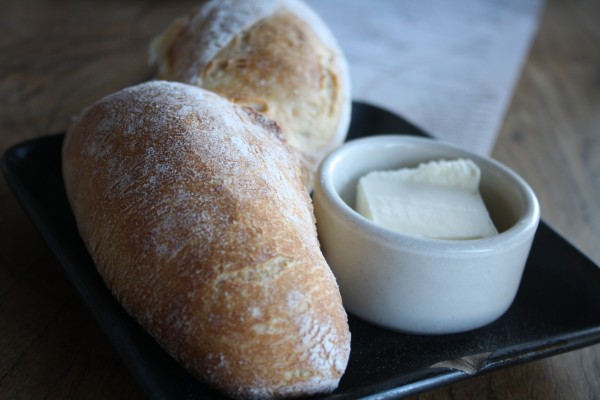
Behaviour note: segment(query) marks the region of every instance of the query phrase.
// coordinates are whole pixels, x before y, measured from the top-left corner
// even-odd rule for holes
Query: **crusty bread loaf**
[[[346,59],[327,26],[307,5],[297,0],[211,0],[203,2],[190,14],[177,20],[160,36],[150,46],[150,61],[158,66],[158,78],[179,81],[199,86],[218,93],[236,103],[251,106],[278,123],[291,146],[297,151],[302,163],[302,178],[307,188],[311,188],[314,171],[325,154],[343,142],[347,133],[350,117],[351,101],[349,75]]]
[[[319,249],[310,200],[303,187],[290,151],[276,125],[248,107],[240,107],[204,89],[179,83],[155,81],[128,88],[107,97],[84,110],[68,130],[63,147],[63,171],[67,192],[80,233],[105,282],[127,311],[156,338],[165,349],[200,379],[236,398],[284,397],[333,391],[347,365],[350,343],[349,331],[337,284]]]

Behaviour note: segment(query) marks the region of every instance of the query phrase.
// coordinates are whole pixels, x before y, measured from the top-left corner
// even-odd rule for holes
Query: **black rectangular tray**
[[[420,336],[397,333],[379,328],[350,315],[349,319],[352,336],[352,350],[347,370],[336,392],[318,398],[327,399],[363,398],[371,396],[381,399],[401,398],[501,368],[568,351],[600,342],[600,269],[542,221],[537,232],[517,297],[507,313],[490,325],[468,333],[438,336]],[[64,271],[92,312],[147,396],[158,399],[219,399],[223,397],[195,379],[162,350],[158,345],[122,308],[105,286],[81,240],[65,194],[60,166],[63,135],[51,135],[17,145],[9,149],[2,158],[2,170],[15,195],[58,259]],[[366,135],[389,133],[426,135],[422,130],[399,117],[377,107],[355,101],[349,139]]]

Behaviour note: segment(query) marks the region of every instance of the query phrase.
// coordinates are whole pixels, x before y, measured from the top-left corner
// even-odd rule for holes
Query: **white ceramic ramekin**
[[[436,140],[402,135],[381,135],[350,141],[328,155],[323,161],[318,171],[313,197],[319,237],[323,252],[338,281],[345,307],[358,317],[387,328],[415,334],[444,334],[461,332],[481,327],[499,318],[511,306],[517,291],[540,217],[539,206],[535,194],[526,182],[507,167],[491,159],[482,157]],[[500,233],[491,238],[468,240],[441,240],[413,237],[390,231],[375,224],[354,210],[357,180],[372,170],[385,170],[416,166],[422,161],[468,158],[477,164],[481,171],[480,191],[491,217]]]

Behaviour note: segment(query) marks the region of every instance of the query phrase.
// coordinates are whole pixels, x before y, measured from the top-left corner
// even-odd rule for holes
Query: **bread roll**
[[[324,155],[344,141],[349,125],[351,102],[349,75],[346,59],[327,26],[307,5],[297,0],[211,0],[202,2],[191,14],[177,20],[160,36],[150,46],[150,61],[158,66],[158,78],[183,82],[199,86],[218,93],[236,103],[253,107],[278,123],[291,146],[297,151],[302,165],[302,178],[307,188],[311,189],[314,172]]]
[[[128,88],[106,97],[82,112],[67,132],[63,149],[63,171],[67,193],[82,237],[105,282],[123,306],[177,360],[199,378],[235,398],[254,399],[313,394],[335,390],[349,357],[350,335],[337,284],[320,251],[309,198],[300,181],[292,156],[276,125],[249,108],[237,106],[215,94],[190,85],[156,81]]]

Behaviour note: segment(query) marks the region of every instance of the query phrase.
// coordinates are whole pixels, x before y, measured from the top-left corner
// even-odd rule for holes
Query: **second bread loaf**
[[[329,28],[316,13],[300,0],[209,0],[201,2],[190,14],[175,21],[151,46],[151,61],[158,66],[158,77],[199,86],[217,93],[238,104],[250,106],[277,122],[301,161],[303,183],[310,189],[314,173],[323,156],[344,141],[349,126],[351,103],[349,72],[346,59]]]

